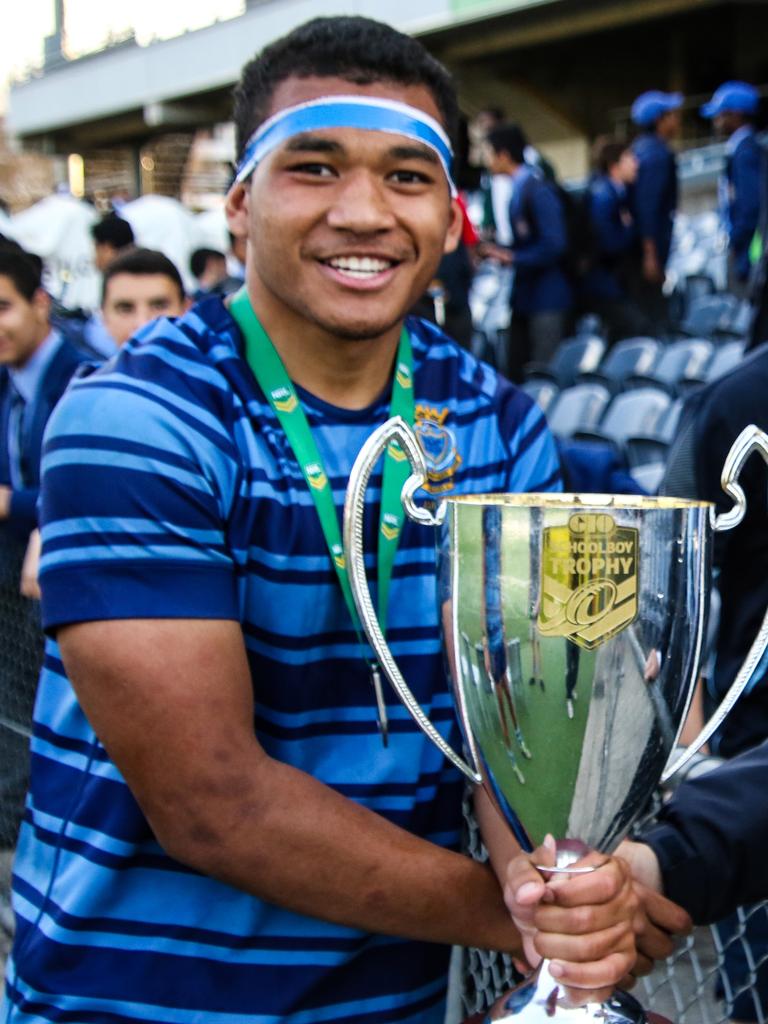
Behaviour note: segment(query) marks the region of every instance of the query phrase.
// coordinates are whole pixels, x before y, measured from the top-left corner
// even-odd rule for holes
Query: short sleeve
[[[238,618],[235,556],[228,546],[226,525],[240,477],[236,448],[221,419],[203,400],[201,389],[178,393],[149,380],[135,379],[113,370],[74,383],[53,414],[46,431],[42,458],[41,521],[43,547],[40,570],[44,627],[50,632],[63,625],[83,621],[129,618]]]
[[[501,416],[501,426],[505,434],[511,457],[508,490],[513,493],[562,491],[560,464],[553,437],[548,427],[545,416],[538,406],[519,390],[510,388],[510,394],[505,401],[506,409]]]

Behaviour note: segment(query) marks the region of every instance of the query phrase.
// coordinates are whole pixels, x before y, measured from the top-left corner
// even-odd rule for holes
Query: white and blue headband
[[[439,123],[422,110],[397,101],[359,95],[336,95],[322,97],[281,110],[261,124],[249,139],[237,168],[235,183],[241,183],[249,177],[264,158],[287,139],[301,133],[331,128],[349,128],[387,132],[400,135],[422,143],[435,152],[444,170],[452,196],[456,196],[456,188],[452,178],[453,151],[447,135]]]

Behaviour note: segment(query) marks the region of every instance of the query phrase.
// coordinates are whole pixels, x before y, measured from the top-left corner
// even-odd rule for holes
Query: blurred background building
[[[712,191],[716,167],[707,151],[708,125],[696,115],[700,103],[724,79],[741,78],[760,86],[768,82],[768,5],[748,0],[424,0],[359,0],[354,5],[336,0],[240,0],[212,3],[150,5],[72,0],[38,0],[50,30],[38,40],[33,66],[23,69],[14,53],[15,76],[9,91],[6,124],[19,164],[0,147],[0,195],[15,211],[62,182],[101,205],[111,198],[132,198],[148,191],[180,198],[195,210],[219,205],[234,155],[232,130],[228,123],[231,90],[243,63],[265,44],[312,15],[350,12],[384,19],[417,37],[457,75],[463,111],[469,119],[485,106],[499,107],[520,123],[565,180],[586,174],[590,142],[605,131],[629,132],[628,113],[632,98],[649,87],[685,93],[686,101],[682,150],[698,152],[682,166],[683,182],[692,198],[701,185]],[[148,28],[139,24],[145,9]]]

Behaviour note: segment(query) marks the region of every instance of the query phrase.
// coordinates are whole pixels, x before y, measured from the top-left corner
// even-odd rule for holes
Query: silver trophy
[[[722,474],[723,488],[736,504],[729,512],[716,516],[712,504],[672,498],[576,494],[517,494],[462,496],[430,501],[427,464],[417,438],[405,421],[395,416],[367,440],[352,470],[345,503],[344,541],[347,570],[361,622],[386,677],[423,731],[473,784],[483,785],[524,851],[533,851],[549,833],[558,838],[556,870],[566,872],[591,848],[610,854],[627,834],[657,786],[679,771],[720,725],[746,685],[768,644],[768,614],[743,666],[722,704],[688,750],[668,764],[697,682],[706,633],[713,535],[738,525],[747,505],[737,478],[748,457],[757,450],[768,462],[768,437],[754,426],[744,429],[728,456]],[[413,471],[401,493],[407,516],[436,530],[438,599],[446,659],[469,763],[451,748],[422,711],[394,661],[377,620],[366,579],[363,554],[363,515],[365,492],[371,472],[386,448],[393,443],[405,452]],[[490,1022],[601,1024],[671,1024],[664,1017],[645,1011],[631,995],[618,991],[606,1004],[570,1005],[544,962],[528,980],[500,998],[483,1020]],[[426,484],[425,505],[415,499]]]

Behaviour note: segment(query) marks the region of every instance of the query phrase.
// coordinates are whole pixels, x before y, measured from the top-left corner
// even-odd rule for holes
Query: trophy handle
[[[742,522],[747,508],[746,497],[738,479],[745,463],[753,453],[758,452],[768,465],[768,435],[752,423],[744,428],[733,444],[726,458],[721,475],[722,489],[734,500],[734,507],[727,512],[715,516],[713,511],[713,528],[716,533],[732,529]],[[749,683],[768,646],[768,608],[756,637],[736,677],[716,710],[695,739],[664,772],[661,778],[662,785],[683,768],[721,725]]]
[[[386,641],[373,606],[365,570],[363,536],[365,493],[372,470],[389,445],[394,443],[405,453],[413,471],[404,484],[401,493],[401,500],[407,515],[416,522],[435,527],[441,525],[445,515],[445,505],[440,505],[435,512],[416,504],[413,496],[427,481],[427,468],[424,456],[416,436],[402,417],[396,416],[377,428],[364,443],[351,471],[345,499],[343,527],[344,556],[352,595],[365,633],[377,657],[381,668],[402,702],[425,734],[456,767],[473,783],[479,785],[482,780],[478,770],[469,766],[443,738],[424,713],[401,673]]]

